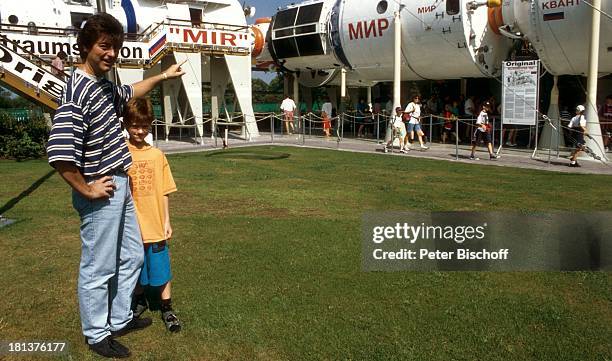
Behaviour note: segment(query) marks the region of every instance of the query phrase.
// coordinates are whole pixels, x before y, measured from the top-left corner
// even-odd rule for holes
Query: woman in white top
[[[407,132],[410,134],[410,141],[409,143],[407,135],[405,140],[406,148],[408,149],[410,145],[414,140],[414,134],[416,130],[420,145],[420,148],[424,150],[429,148],[424,145],[423,138],[424,133],[421,128],[420,122],[421,112],[421,106],[420,99],[421,99],[419,95],[414,95],[411,103],[409,103],[404,112],[409,116]]]

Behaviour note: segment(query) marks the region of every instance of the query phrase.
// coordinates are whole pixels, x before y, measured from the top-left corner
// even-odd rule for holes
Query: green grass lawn
[[[121,339],[133,350],[133,359],[154,360],[606,360],[612,359],[612,274],[600,272],[489,273],[485,272],[367,272],[361,270],[361,215],[370,210],[446,211],[451,210],[610,210],[610,176],[565,174],[388,156],[284,147],[259,147],[218,152],[168,156],[179,190],[171,198],[171,212],[175,237],[172,241],[174,306],[185,325],[181,334],[167,334],[156,312],[153,327]],[[78,218],[71,205],[69,188],[56,173],[44,180],[51,169],[44,160],[23,162],[0,161],[0,208],[30,188],[30,192],[3,215],[19,222],[0,230],[2,251],[1,274],[0,340],[69,340],[72,360],[98,360],[84,345],[80,330],[76,286],[80,249]],[[43,177],[39,188],[30,187]]]

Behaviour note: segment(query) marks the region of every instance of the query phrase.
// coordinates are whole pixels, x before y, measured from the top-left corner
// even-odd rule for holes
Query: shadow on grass
[[[286,159],[290,157],[291,155],[287,153],[267,152],[268,153],[258,152],[234,151],[220,151],[207,154],[206,157],[214,157],[230,159],[237,159],[260,160],[275,160]]]
[[[45,175],[40,178],[29,187],[18,195],[18,196],[10,200],[0,208],[0,215],[5,213],[10,210],[16,205],[24,198],[28,196],[33,192],[48,179],[55,173],[55,170],[51,170]]]

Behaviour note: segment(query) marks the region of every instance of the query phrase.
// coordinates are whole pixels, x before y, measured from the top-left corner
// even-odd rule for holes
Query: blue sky
[[[284,0],[246,0],[246,6],[247,5],[254,6],[256,9],[256,13],[254,18],[249,19],[249,23],[253,23],[257,18],[265,17],[269,17],[273,16],[276,12],[278,7],[287,5],[293,3],[297,3],[302,2],[296,0],[292,1]],[[262,79],[267,82],[268,82],[276,76],[276,73],[272,73],[254,72],[253,75],[254,77]],[[241,0],[241,2],[245,1],[245,0]]]
[[[271,17],[276,13],[276,9],[280,6],[288,5],[289,4],[302,2],[300,1],[276,0],[240,0],[241,3],[246,1],[246,5],[250,5],[255,7],[256,11],[255,18],[249,20],[252,24],[256,18],[263,17]]]

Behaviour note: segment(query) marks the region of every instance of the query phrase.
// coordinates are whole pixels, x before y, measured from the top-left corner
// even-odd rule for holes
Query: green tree
[[[22,108],[26,109],[30,109],[35,107],[36,105],[28,100],[22,97],[16,95],[12,92],[4,88],[0,87],[0,109]]]

